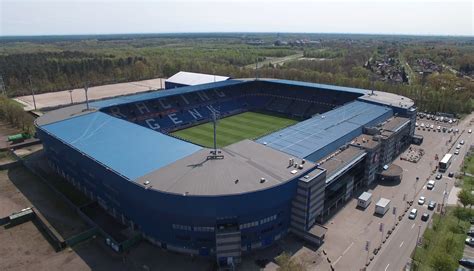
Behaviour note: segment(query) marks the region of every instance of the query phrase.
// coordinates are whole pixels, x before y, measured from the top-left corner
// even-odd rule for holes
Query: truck
[[[27,133],[21,133],[17,134],[8,136],[7,140],[13,144],[17,143],[22,142],[26,139],[32,138],[31,137],[31,135]]]
[[[376,203],[375,210],[375,214],[377,214],[383,216],[390,208],[390,200],[385,198],[380,198],[378,202]]]
[[[371,202],[372,194],[367,192],[363,192],[359,197],[357,206],[364,209],[368,207],[369,206]]]

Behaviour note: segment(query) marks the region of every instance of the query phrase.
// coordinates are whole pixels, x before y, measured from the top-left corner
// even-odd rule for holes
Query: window
[[[191,231],[191,229],[192,231],[191,226],[183,225],[176,224],[172,224],[172,228],[178,230]]]
[[[214,227],[198,226],[194,226],[193,229],[194,227],[194,231],[199,232],[214,232]]]

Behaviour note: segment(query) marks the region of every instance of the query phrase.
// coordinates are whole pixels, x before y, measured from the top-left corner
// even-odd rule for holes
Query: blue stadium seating
[[[299,86],[290,87],[266,82],[265,83],[256,81],[252,84],[222,87],[218,89],[210,89],[171,96],[119,105],[105,108],[105,112],[115,116],[161,132],[170,132],[209,121],[212,117],[212,111],[218,112],[220,117],[231,115],[247,111],[267,111],[303,119],[308,118],[316,114],[323,113],[354,99],[351,94],[339,94],[331,91],[310,89]]]

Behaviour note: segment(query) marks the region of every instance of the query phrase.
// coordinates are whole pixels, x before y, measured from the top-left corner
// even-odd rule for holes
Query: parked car
[[[467,235],[471,237],[474,237],[474,229],[471,228],[471,229],[467,231]]]
[[[454,173],[453,172],[449,172],[448,175],[448,177],[452,178],[453,176],[454,178]]]
[[[413,208],[410,212],[409,217],[409,219],[415,219],[417,215],[417,209]]]
[[[468,237],[467,239],[466,237],[465,243],[470,246],[474,246],[474,238],[472,237]]]
[[[422,217],[421,215],[421,220],[424,221],[428,221],[429,217],[429,214],[427,213],[423,213]]]
[[[474,268],[474,259],[463,258],[458,261],[460,265],[470,268]]]
[[[464,143],[464,140],[461,140],[459,144],[462,145],[464,145],[465,141]]]
[[[428,210],[434,210],[437,204],[435,201],[430,201],[428,205]]]
[[[440,180],[442,178],[442,174],[437,174],[436,177],[437,180]]]
[[[432,190],[433,189],[435,185],[435,181],[433,180],[429,180],[427,184],[427,188],[428,190]]]
[[[457,151],[458,150],[462,147],[461,146],[459,143],[456,147]]]

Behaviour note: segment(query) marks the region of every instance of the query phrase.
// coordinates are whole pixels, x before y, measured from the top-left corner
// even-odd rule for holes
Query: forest
[[[301,54],[299,58],[293,58],[278,65],[268,64],[258,70],[258,76],[323,83],[387,91],[407,96],[415,100],[420,110],[432,112],[468,113],[472,111],[474,95],[474,41],[470,38],[359,35],[319,34],[249,34],[245,33],[217,34],[199,34],[71,36],[0,38],[0,71],[8,97],[30,94],[32,89],[36,94],[80,87],[87,81],[90,85],[97,85],[162,77],[168,77],[181,70],[231,76],[233,78],[251,78],[256,76],[256,70],[250,67],[254,62]],[[403,73],[403,80],[399,80],[399,73]]]

